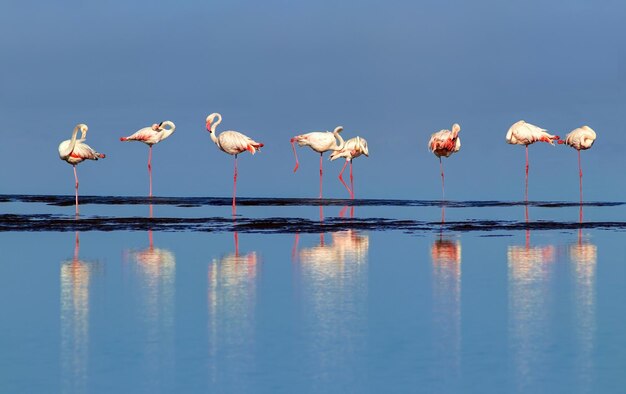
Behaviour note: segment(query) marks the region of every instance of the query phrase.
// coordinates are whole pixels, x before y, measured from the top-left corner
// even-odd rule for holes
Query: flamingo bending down
[[[337,126],[332,133],[328,131],[324,132],[314,132],[298,135],[290,139],[296,162],[294,172],[296,172],[299,167],[299,163],[295,147],[295,142],[300,146],[308,146],[316,152],[320,153],[320,191],[319,198],[322,198],[322,188],[323,166],[322,162],[323,158],[323,153],[330,150],[334,150],[334,151],[343,149],[345,142],[339,134],[344,128],[341,126]],[[336,140],[340,140],[338,145]]]
[[[439,158],[442,183],[442,198],[445,198],[444,173],[442,161],[441,157],[448,157],[454,153],[459,151],[461,146],[460,138],[457,136],[461,129],[459,124],[455,123],[452,127],[452,131],[444,129],[432,134],[428,144],[428,148],[433,154]]]
[[[138,141],[147,144],[149,147],[148,169],[149,175],[149,196],[152,197],[152,175],[151,170],[152,146],[165,139],[171,135],[175,130],[176,127],[174,123],[170,121],[165,121],[158,124],[154,124],[150,127],[146,127],[139,130],[133,134],[127,137],[121,137],[119,141]]]
[[[364,138],[358,136],[345,141],[342,149],[336,150],[330,155],[330,160],[332,161],[338,158],[345,158],[346,161],[339,175],[339,179],[344,186],[349,192],[351,199],[354,199],[354,191],[352,167],[352,160],[363,154],[369,158],[369,154],[367,142]],[[350,165],[350,179],[351,187],[349,188],[343,180],[342,175],[349,161]]]
[[[75,197],[76,215],[79,215],[78,200],[78,189],[79,183],[75,166],[85,160],[97,160],[101,158],[106,158],[105,154],[99,153],[85,143],[88,126],[84,124],[78,124],[73,131],[71,139],[67,140],[61,142],[58,148],[60,158],[73,166],[75,179]],[[81,137],[78,141],[76,137],[79,130],[81,131]]]
[[[580,150],[586,150],[591,148],[596,138],[596,132],[588,126],[585,125],[570,132],[566,137],[565,141],[560,140],[558,144],[566,144],[570,146],[578,151],[579,177],[580,199],[581,205],[583,200],[582,187],[582,175],[581,161]]]
[[[528,152],[528,146],[536,142],[547,142],[554,146],[554,141],[559,141],[561,137],[549,134],[546,130],[521,120],[510,127],[506,135],[506,142],[512,144],[525,145],[526,149],[526,163],[525,200],[528,201],[528,173],[529,169]]]
[[[234,174],[234,182],[232,206],[233,212],[234,214],[236,211],[236,193],[237,169],[237,155],[245,151],[249,151],[251,154],[255,154],[255,152],[265,145],[255,141],[243,134],[236,131],[225,131],[216,136],[216,127],[222,122],[222,116],[218,113],[213,113],[206,117],[206,128],[210,135],[212,140],[218,147],[222,151],[235,157]],[[213,121],[217,118],[217,121]]]

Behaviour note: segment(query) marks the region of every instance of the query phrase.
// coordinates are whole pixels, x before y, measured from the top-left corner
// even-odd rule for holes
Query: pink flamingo
[[[119,141],[137,141],[145,143],[149,146],[148,171],[149,171],[149,196],[152,197],[152,174],[151,170],[152,146],[165,139],[171,135],[175,130],[175,124],[170,121],[165,121],[158,124],[154,124],[150,127],[146,127],[139,130],[133,134],[127,137],[121,137]]]
[[[428,144],[428,148],[433,154],[439,158],[442,183],[442,199],[445,199],[444,172],[441,156],[448,157],[454,153],[459,151],[461,146],[460,138],[457,136],[461,129],[459,124],[455,123],[452,127],[452,131],[444,129],[432,134]]]
[[[238,172],[237,171],[237,155],[245,151],[249,151],[251,154],[255,154],[255,152],[265,145],[255,141],[243,134],[236,131],[225,131],[216,136],[216,127],[222,122],[222,116],[218,113],[211,113],[206,119],[206,128],[209,132],[212,140],[218,147],[222,151],[235,157],[234,174],[234,184],[232,205],[233,213],[236,213],[236,185]],[[217,118],[217,121],[213,121]]]
[[[295,157],[296,161],[294,172],[296,172],[299,167],[299,163],[295,147],[295,143],[297,142],[299,146],[308,146],[316,152],[320,153],[320,191],[319,198],[322,198],[323,157],[323,153],[330,150],[341,150],[344,145],[344,141],[339,134],[343,130],[343,126],[337,126],[332,133],[327,131],[325,132],[314,132],[298,135],[290,139]],[[338,145],[336,139],[340,140]]]
[[[528,173],[529,169],[528,152],[528,146],[536,142],[547,142],[554,146],[554,141],[560,140],[559,136],[549,134],[546,130],[521,120],[511,126],[506,135],[506,142],[512,144],[525,145],[526,149],[526,166],[525,197],[525,201],[528,201]]]
[[[86,160],[97,160],[106,157],[105,154],[99,153],[85,143],[88,126],[84,124],[78,124],[73,131],[71,139],[60,142],[58,149],[60,158],[73,166],[75,179],[75,199],[76,215],[79,215],[78,194],[78,189],[79,183],[76,170],[76,165]],[[76,137],[79,130],[81,131],[81,137],[78,141]]]
[[[594,130],[585,125],[570,132],[566,137],[565,141],[560,140],[558,144],[567,144],[578,151],[579,177],[580,199],[581,205],[583,201],[582,180],[583,173],[582,172],[580,151],[591,148],[596,138],[596,134]]]
[[[358,136],[345,141],[345,142],[342,148],[331,153],[330,160],[332,161],[338,158],[345,158],[346,161],[339,175],[339,180],[349,192],[351,199],[354,199],[354,187],[353,182],[352,161],[363,154],[369,158],[368,144],[367,146],[367,140]],[[350,179],[351,187],[347,186],[342,177],[342,175],[348,163],[350,163]]]

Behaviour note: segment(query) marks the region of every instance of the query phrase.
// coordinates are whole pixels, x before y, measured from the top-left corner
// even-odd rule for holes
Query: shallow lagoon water
[[[72,206],[49,201],[4,195],[1,240],[0,283],[2,369],[1,392],[207,392],[455,392],[620,392],[626,384],[622,371],[626,361],[626,316],[622,306],[626,291],[625,207],[621,204],[591,204],[584,207],[584,220],[580,224],[577,204],[531,204],[527,224],[524,205],[509,203],[449,203],[445,219],[458,225],[441,225],[441,207],[435,202],[382,204],[354,202],[354,218],[339,200],[322,207],[324,222],[319,221],[320,207],[303,200],[290,205],[242,204],[233,222],[228,203],[196,204],[163,203],[153,205],[153,220],[145,202],[112,204],[85,201],[80,222],[108,225],[103,232],[74,223]],[[200,225],[185,220],[173,227],[169,219],[192,218],[206,218]],[[272,217],[260,227],[254,223]]]

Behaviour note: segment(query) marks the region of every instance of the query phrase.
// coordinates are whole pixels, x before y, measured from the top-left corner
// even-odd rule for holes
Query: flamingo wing
[[[234,131],[226,131],[221,133],[218,139],[220,148],[227,153],[232,154],[238,154],[248,150],[252,155],[264,145],[255,141],[249,137],[241,133]]]

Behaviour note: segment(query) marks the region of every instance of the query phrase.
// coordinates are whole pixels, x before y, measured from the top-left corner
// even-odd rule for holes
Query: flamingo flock
[[[311,132],[297,135],[290,139],[296,162],[293,172],[297,171],[300,165],[297,154],[295,144],[301,147],[307,146],[320,155],[320,173],[319,198],[322,199],[323,171],[323,154],[330,151],[330,161],[342,158],[346,160],[339,174],[338,179],[346,189],[350,198],[354,200],[353,159],[363,155],[369,158],[369,150],[367,140],[359,135],[345,141],[340,134],[343,130],[343,126],[338,126],[331,132]],[[506,143],[525,146],[526,154],[525,179],[525,201],[528,202],[528,181],[529,169],[528,146],[537,142],[567,144],[578,151],[580,202],[583,202],[581,152],[592,147],[596,138],[595,130],[586,125],[571,131],[564,140],[540,127],[521,120],[512,125],[506,134]],[[233,191],[232,206],[233,214],[236,214],[236,191],[238,174],[237,161],[238,155],[247,151],[253,155],[265,145],[237,131],[224,131],[217,135],[216,128],[222,121],[221,114],[214,112],[206,117],[205,124],[211,139],[220,150],[234,157]],[[78,190],[79,184],[76,165],[86,160],[98,160],[107,157],[85,143],[88,129],[88,125],[80,123],[73,130],[71,138],[61,142],[58,148],[60,158],[73,166],[75,181],[75,199],[76,215],[79,214]],[[461,145],[459,134],[461,128],[458,123],[454,123],[450,130],[444,129],[432,134],[428,142],[428,149],[439,159],[442,190],[442,202],[445,198],[445,178],[442,157],[448,157],[460,151]],[[153,197],[152,180],[152,147],[172,135],[177,128],[172,121],[166,120],[141,129],[126,137],[121,137],[120,141],[136,141],[145,143],[149,147],[148,162],[149,184],[149,197]],[[350,163],[350,186],[343,180],[343,172]],[[81,138],[76,138],[80,130]]]

